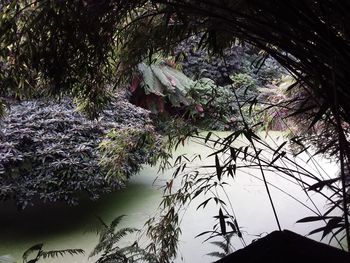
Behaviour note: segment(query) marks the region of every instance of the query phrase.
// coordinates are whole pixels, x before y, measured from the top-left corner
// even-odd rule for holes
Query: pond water
[[[86,257],[97,243],[98,236],[90,230],[96,222],[96,218],[101,217],[107,224],[116,217],[123,214],[127,216],[120,226],[129,226],[141,228],[146,220],[154,214],[161,199],[162,191],[160,187],[165,181],[171,177],[172,171],[167,171],[162,174],[157,174],[158,168],[145,166],[139,174],[134,176],[126,188],[118,192],[107,195],[96,201],[84,200],[77,207],[68,207],[63,204],[48,205],[43,204],[18,212],[12,203],[0,204],[0,255],[10,254],[19,260],[23,252],[31,246],[37,243],[44,243],[45,250],[72,248],[81,248],[88,252],[86,256],[68,256],[63,259],[47,260],[41,262],[94,262]],[[238,172],[235,178],[228,182],[226,190],[247,244],[251,243],[259,235],[263,235],[277,229],[277,228],[264,186],[260,179],[260,172],[255,170]],[[181,224],[183,234],[180,239],[179,249],[180,253],[176,262],[213,262],[215,258],[205,255],[210,252],[219,251],[217,247],[207,242],[203,243],[204,238],[195,238],[196,235],[206,230],[210,230],[215,222],[214,216],[218,213],[218,208],[213,204],[208,204],[205,209],[195,210],[202,199],[194,202],[187,210]],[[272,186],[271,193],[274,200],[282,228],[291,230],[304,235],[318,226],[316,224],[297,224],[296,220],[313,214],[308,209]],[[266,172],[267,179],[275,185],[282,186],[286,191],[299,199],[303,204],[311,205],[310,199],[294,184],[270,172]],[[183,147],[177,150],[175,155],[184,153],[189,154],[200,153],[205,157],[214,151],[194,141],[190,141]],[[319,160],[326,173],[332,176],[338,171],[335,165],[325,160]],[[314,202],[319,205],[320,210],[325,209],[324,201],[320,196],[310,193]],[[211,159],[202,158],[202,162],[197,159],[194,165],[213,164]],[[233,237],[233,245],[238,249],[242,247],[241,242]],[[320,240],[319,234],[310,237]],[[278,134],[274,134],[272,138],[277,139]],[[219,133],[220,138],[227,133]],[[314,169],[309,161],[310,169]],[[154,183],[156,177],[160,178]],[[250,172],[254,176],[249,176]]]

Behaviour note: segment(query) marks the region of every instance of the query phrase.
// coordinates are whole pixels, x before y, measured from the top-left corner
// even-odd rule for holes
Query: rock
[[[330,262],[341,263],[350,262],[350,258],[349,254],[341,250],[319,242],[310,239],[285,229],[284,231],[275,231],[264,237],[254,242],[248,246],[235,252],[216,262],[217,263],[294,263],[298,262],[315,263],[332,263]]]

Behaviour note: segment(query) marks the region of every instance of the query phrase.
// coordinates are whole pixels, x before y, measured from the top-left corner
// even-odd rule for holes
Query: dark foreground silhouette
[[[237,251],[216,262],[219,263],[265,263],[263,262],[272,263],[293,263],[297,262],[316,263],[341,263],[345,262],[350,263],[350,254],[347,253],[341,250],[319,242],[310,239],[287,230],[282,231],[275,231],[244,248]]]

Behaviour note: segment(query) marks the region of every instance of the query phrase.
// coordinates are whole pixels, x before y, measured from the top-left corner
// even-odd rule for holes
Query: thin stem
[[[269,200],[271,207],[272,208],[276,223],[278,227],[279,231],[283,231],[282,230],[279,219],[277,213],[272,197],[266,178],[264,171],[261,164],[260,158],[257,158],[263,180],[265,187]],[[231,87],[236,100],[238,105],[239,112],[243,121],[246,131],[249,131],[249,128],[244,116],[237,94],[233,85],[232,83],[231,86]],[[258,157],[258,152],[254,142],[253,139],[250,139],[250,142],[254,150],[256,156]],[[225,59],[224,57],[224,61],[226,68],[227,66],[227,64]]]

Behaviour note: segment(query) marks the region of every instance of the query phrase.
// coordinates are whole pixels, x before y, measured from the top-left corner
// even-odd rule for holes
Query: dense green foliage
[[[141,128],[126,128],[118,130],[113,129],[109,131],[104,140],[99,144],[100,158],[100,166],[103,173],[105,173],[108,178],[112,179],[112,181],[116,179],[121,182],[126,182],[128,178],[139,171],[142,163],[154,164],[156,163],[160,150],[160,146],[161,142],[159,136],[154,131],[152,126]]]
[[[65,201],[71,204],[76,204],[80,192],[86,192],[93,199],[97,198],[101,193],[108,192],[121,187],[129,177],[137,171],[143,162],[153,162],[156,149],[156,139],[151,131],[141,130],[149,121],[147,112],[121,99],[115,99],[103,113],[98,121],[90,121],[82,114],[76,111],[72,101],[65,99],[60,102],[28,101],[12,105],[7,117],[3,119],[3,125],[0,149],[1,155],[0,163],[1,171],[0,200],[14,199],[19,207],[24,208],[38,198],[46,202]],[[115,152],[114,159],[110,160],[111,151]],[[110,162],[120,158],[118,162],[111,164]],[[112,139],[113,145],[108,143]],[[105,136],[107,141],[102,141]]]
[[[247,101],[254,98],[256,95],[256,87],[255,87],[247,92],[247,87],[243,86],[239,87],[239,85],[218,86],[210,79],[202,78],[188,91],[187,96],[190,97],[193,102],[193,106],[189,108],[188,113],[192,121],[192,123],[203,129],[226,130],[232,130],[242,125],[242,121],[240,117],[237,102],[236,104],[235,92],[242,101]],[[201,106],[200,111],[198,110],[198,106]]]
[[[1,66],[0,81],[2,89],[2,94],[9,94],[19,97],[50,95],[59,96],[67,94],[77,97],[82,104],[84,110],[93,115],[104,104],[109,100],[105,87],[110,81],[116,77],[113,71],[113,57],[115,53],[115,33],[125,19],[124,15],[136,4],[128,3],[124,8],[119,5],[118,1],[89,2],[81,1],[66,2],[58,1],[8,1],[8,5],[2,5],[1,16],[0,62]]]
[[[233,45],[230,47],[223,50],[222,54],[215,54],[211,53],[204,47],[200,47],[200,41],[203,36],[201,33],[201,36],[195,35],[181,42],[175,49],[174,54],[183,72],[188,76],[195,79],[206,78],[212,79],[217,85],[225,85],[230,84],[229,76],[242,71],[242,66],[244,66],[243,57],[244,59],[244,49],[238,45]]]
[[[274,80],[279,79],[285,71],[276,61],[270,57],[266,57],[266,54],[259,49],[247,44],[241,45],[238,43],[233,44],[225,49],[219,54],[211,52],[205,47],[201,46],[201,37],[195,35],[180,43],[175,49],[175,56],[183,72],[188,76],[196,80],[202,78],[208,78],[214,81],[216,85],[225,86],[232,83],[232,77],[241,75],[242,74],[253,79],[255,85],[262,86],[267,84]]]
[[[147,65],[141,63],[138,67],[140,75],[136,76],[132,82],[131,91],[132,89],[131,101],[137,105],[150,110],[155,115],[154,119],[161,117],[166,118],[167,116],[178,117],[185,119],[191,124],[203,129],[230,130],[243,124],[239,114],[238,105],[236,102],[235,92],[240,101],[247,102],[255,100],[258,95],[258,82],[262,85],[262,81],[247,69],[242,70],[242,73],[238,73],[226,78],[232,85],[221,86],[217,85],[214,80],[207,78],[201,78],[193,80],[186,76],[180,71],[163,62]],[[274,76],[263,80],[269,83],[278,78],[281,70],[277,69],[270,69],[269,73],[273,72]],[[188,70],[192,69],[189,65]],[[214,72],[219,73],[218,71],[213,70]]]

